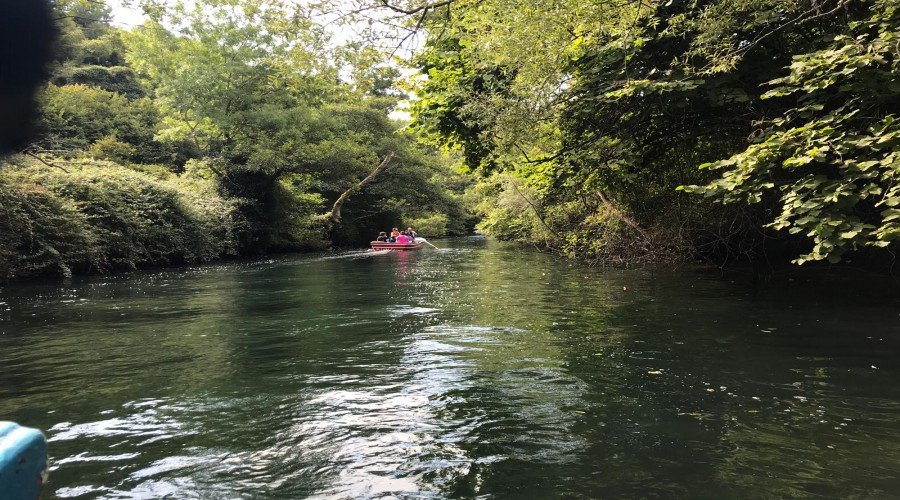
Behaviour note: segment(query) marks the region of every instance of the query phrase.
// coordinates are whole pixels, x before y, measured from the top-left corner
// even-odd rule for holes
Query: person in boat
[[[386,242],[388,241],[388,237],[386,232],[382,231],[383,232],[380,232],[376,239],[376,241],[381,242]]]
[[[407,244],[412,243],[412,241],[409,236],[407,236],[404,231],[404,233],[400,233],[398,237],[397,235],[396,242],[399,244]]]
[[[397,229],[399,228],[394,227],[391,232],[390,237],[396,239],[399,235],[400,237],[400,231]]]
[[[406,231],[407,236],[409,236],[412,242],[413,241],[414,242],[417,236],[418,236],[416,232],[410,227],[408,227]]]

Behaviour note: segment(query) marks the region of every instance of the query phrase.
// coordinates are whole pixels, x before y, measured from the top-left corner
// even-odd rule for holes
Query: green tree
[[[167,139],[192,141],[205,156],[216,160],[209,164],[227,195],[242,199],[246,217],[255,223],[244,244],[257,248],[290,246],[293,216],[273,217],[287,212],[278,206],[291,196],[302,196],[302,190],[312,190],[332,201],[367,175],[391,152],[397,157],[390,176],[424,166],[418,152],[413,152],[414,141],[397,130],[402,126],[386,117],[398,100],[387,90],[392,71],[374,64],[374,56],[368,48],[357,52],[350,46],[336,51],[327,48],[324,35],[295,4],[271,0],[245,2],[209,0],[189,6],[180,3],[156,14],[150,22],[126,36],[129,61],[146,78],[164,118],[159,136]],[[389,198],[421,192],[430,177],[418,175],[413,180],[417,185],[391,191],[390,196],[357,198],[377,207]],[[341,75],[347,68],[355,80],[341,82]],[[164,27],[175,26],[178,34]]]
[[[883,248],[900,239],[900,127],[895,110],[900,106],[900,48],[900,10],[894,2],[875,1],[868,18],[851,24],[849,32],[835,36],[826,48],[793,56],[788,75],[768,82],[770,88],[761,98],[789,102],[789,107],[781,116],[764,122],[747,149],[726,159],[700,166],[720,173],[721,177],[704,186],[691,186],[686,189],[729,203],[759,204],[768,198],[774,217],[767,226],[793,234],[801,234],[813,241],[812,250],[796,258],[797,263],[826,259],[836,263],[847,251],[869,246]]]
[[[689,1],[592,3],[568,0],[512,2],[505,0],[454,0],[450,2],[381,3],[393,12],[408,15],[409,26],[423,26],[429,34],[423,51],[411,60],[426,77],[415,81],[414,126],[427,141],[461,152],[468,167],[484,173],[504,171],[525,183],[501,183],[491,196],[518,201],[531,209],[491,219],[490,229],[517,239],[545,241],[567,253],[584,256],[618,247],[620,252],[646,255],[661,247],[722,261],[738,257],[761,259],[766,252],[789,255],[798,262],[825,259],[837,262],[846,250],[890,246],[897,238],[894,211],[897,201],[894,114],[897,104],[897,23],[895,2],[877,0],[806,2],[775,0],[693,2]],[[690,185],[689,192],[708,195],[694,198],[675,189]]]

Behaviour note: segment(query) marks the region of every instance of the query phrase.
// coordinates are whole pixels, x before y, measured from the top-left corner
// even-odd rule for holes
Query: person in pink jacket
[[[405,234],[401,233],[396,239],[396,243],[401,244],[407,244],[411,243],[411,241],[409,237]]]

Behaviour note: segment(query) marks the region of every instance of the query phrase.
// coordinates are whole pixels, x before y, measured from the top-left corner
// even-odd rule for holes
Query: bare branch
[[[650,241],[650,236],[637,222],[616,206],[613,202],[608,199],[602,191],[598,190],[596,194],[603,204],[620,218],[624,222],[640,234],[646,241]]]
[[[518,187],[514,179],[509,183],[513,188],[532,209],[539,220],[546,229],[552,233],[555,237],[559,238],[560,234],[547,223],[543,214],[536,204],[523,194]]]
[[[438,9],[452,4],[455,0],[444,0],[431,4],[422,5],[408,9],[406,9],[393,5],[387,0],[380,0],[383,6],[393,11],[408,15],[413,15],[423,11],[425,12]]]
[[[52,163],[47,161],[36,154],[32,152],[28,151],[22,151],[21,154],[31,157],[52,168],[57,168],[61,170],[66,173],[70,173],[68,170],[61,166]]]
[[[404,43],[409,39],[417,35],[423,24],[427,16],[429,9],[425,8],[422,12],[413,30],[401,39],[394,50],[390,53],[389,59],[393,59],[396,52],[402,49]]]
[[[810,9],[806,11],[765,33],[759,36],[749,43],[733,51],[729,56],[735,56],[747,53],[765,39],[794,24],[804,24],[816,19],[828,16],[837,12],[848,5],[849,0],[838,0],[836,6],[832,9],[828,11],[822,12],[820,6],[815,5]],[[809,14],[814,14],[808,18]]]
[[[353,193],[359,190],[371,182],[386,169],[395,157],[395,154],[392,152],[388,154],[377,168],[365,178],[357,184],[344,192],[340,196],[335,202],[332,208],[331,215],[331,220],[336,223],[340,222],[341,218],[341,208]]]

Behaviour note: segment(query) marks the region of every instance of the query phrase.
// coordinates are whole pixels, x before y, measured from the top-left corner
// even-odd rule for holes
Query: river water
[[[0,417],[43,429],[48,437],[53,463],[46,498],[264,498],[629,497],[763,498],[792,497],[900,497],[900,305],[877,291],[826,290],[800,283],[756,293],[747,285],[694,269],[593,269],[476,238],[438,242],[442,249],[403,254],[351,253],[284,258],[3,288],[0,311]]]

